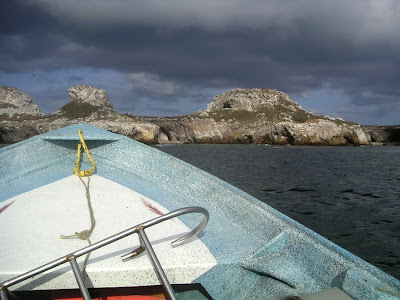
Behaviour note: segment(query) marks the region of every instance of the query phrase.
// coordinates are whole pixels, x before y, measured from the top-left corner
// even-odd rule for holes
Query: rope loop
[[[89,236],[90,238],[91,231],[89,230],[84,230],[80,232],[75,232],[75,234],[66,236],[64,235],[60,235],[60,239],[67,239],[74,238],[78,238],[82,240],[88,240]]]
[[[92,174],[96,167],[95,163],[86,145],[86,143],[84,139],[82,130],[81,129],[78,131],[79,137],[80,139],[78,143],[77,154],[77,159],[74,168],[74,174],[80,177],[93,175]],[[80,170],[81,164],[81,153],[82,148],[83,148],[92,166],[91,169],[84,170],[84,171]]]

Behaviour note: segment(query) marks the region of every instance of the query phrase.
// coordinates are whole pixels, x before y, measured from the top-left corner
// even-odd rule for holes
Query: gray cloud
[[[32,0],[27,2],[37,6],[46,11],[55,18],[61,18],[79,26],[83,25],[88,28],[99,28],[113,26],[150,26],[177,29],[192,27],[208,30],[225,30],[235,28],[243,28],[264,29],[272,26],[285,36],[296,35],[298,31],[297,22],[305,19],[319,24],[319,28],[326,32],[353,35],[355,32],[361,41],[377,35],[395,37],[397,28],[392,25],[399,25],[398,15],[400,8],[400,4],[395,0],[368,1],[362,0],[355,0],[350,2],[343,0],[324,2],[313,0],[294,1],[282,0],[267,1],[257,0],[218,0],[191,1],[173,0],[166,2],[156,0],[140,1],[133,1],[119,0],[110,2],[105,0],[89,1],[72,0],[68,1],[58,0]]]
[[[88,1],[34,0],[19,0],[0,3],[0,9],[4,14],[4,18],[0,18],[0,45],[1,49],[0,70],[8,73],[79,68],[96,68],[113,70],[120,73],[132,98],[144,99],[148,103],[169,103],[170,99],[187,98],[185,114],[190,104],[202,102],[201,92],[207,89],[214,92],[234,87],[266,87],[279,89],[294,95],[302,95],[307,91],[321,88],[328,84],[333,89],[339,89],[351,98],[353,106],[380,105],[384,109],[400,103],[400,90],[398,86],[400,57],[400,37],[396,31],[400,26],[400,4],[397,0],[369,1],[341,1],[323,2],[315,0],[293,1],[241,1],[237,0],[201,1],[194,2],[174,0],[166,2],[154,1]],[[132,107],[123,103],[128,97],[119,94],[121,107]]]

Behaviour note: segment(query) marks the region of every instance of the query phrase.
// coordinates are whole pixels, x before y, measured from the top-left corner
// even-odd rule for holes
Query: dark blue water
[[[400,147],[391,146],[379,147],[285,147],[258,145],[169,145],[158,148],[163,151],[190,163],[226,181],[252,195],[308,227],[395,277],[400,278]]]

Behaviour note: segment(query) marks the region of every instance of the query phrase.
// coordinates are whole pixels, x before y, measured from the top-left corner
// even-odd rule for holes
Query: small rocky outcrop
[[[68,89],[70,102],[50,115],[54,118],[65,118],[70,120],[79,119],[99,119],[114,118],[119,114],[114,110],[105,90],[96,88],[96,87],[85,85],[78,85]]]
[[[90,104],[90,105],[106,109],[114,109],[109,99],[105,90],[86,85],[78,85],[73,87],[69,88],[68,93],[69,91],[69,97],[71,102],[77,101],[78,102]]]
[[[214,97],[214,101],[208,105],[206,110],[195,113],[192,117],[192,127],[195,134],[195,140],[200,140],[204,142],[257,143],[303,145],[329,145],[370,144],[369,138],[362,130],[359,124],[347,122],[341,119],[324,116],[319,116],[305,110],[285,93],[271,89],[236,89]]]
[[[235,89],[214,97],[213,102],[207,105],[207,109],[199,114],[204,117],[209,116],[214,117],[219,115],[224,117],[225,120],[228,117],[240,118],[246,121],[251,121],[257,119],[264,119],[273,122],[306,122],[318,119],[330,120],[340,122],[345,121],[341,119],[319,116],[305,110],[296,102],[292,100],[286,93],[272,89],[263,89],[255,88],[253,89]]]
[[[244,110],[247,111],[255,112],[262,108],[273,110],[277,108],[281,108],[283,112],[292,113],[296,112],[298,110],[304,111],[299,104],[291,100],[286,93],[271,89],[263,89],[256,88],[252,89],[235,89],[214,97],[213,102],[207,105],[206,111],[209,112],[218,111],[222,109]]]
[[[42,114],[39,109],[38,105],[33,101],[31,97],[22,91],[14,87],[0,86],[0,116],[7,117],[13,117],[25,115],[26,116],[41,116]]]

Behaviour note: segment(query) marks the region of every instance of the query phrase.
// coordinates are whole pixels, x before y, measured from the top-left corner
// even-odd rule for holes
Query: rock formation
[[[259,143],[305,145],[329,145],[370,144],[369,138],[361,129],[360,125],[329,117],[319,116],[305,110],[297,103],[291,100],[288,95],[282,92],[270,89],[236,89],[215,97],[213,102],[208,105],[206,111],[201,111],[182,119],[180,123],[193,131],[193,142],[212,143]],[[185,135],[180,139],[185,140]]]
[[[400,126],[362,126],[363,130],[369,137],[372,143],[381,144],[400,144]]]
[[[214,112],[223,109],[241,110],[255,112],[263,108],[267,110],[274,110],[279,107],[283,113],[287,112],[286,116],[290,117],[289,113],[293,114],[298,110],[304,111],[299,104],[291,100],[287,94],[282,92],[271,89],[263,89],[255,88],[253,89],[235,89],[214,97],[213,102],[207,105],[206,112]]]
[[[14,87],[0,86],[0,116],[4,115],[4,117],[17,117],[17,115],[34,116],[41,116],[42,114],[40,111],[38,106],[34,102],[30,96]]]
[[[97,107],[114,109],[109,99],[105,90],[86,85],[78,85],[68,89],[70,101],[72,102],[76,101],[86,103]]]
[[[70,102],[50,115],[54,118],[65,118],[70,120],[79,119],[87,119],[112,118],[119,114],[114,109],[105,91],[88,85],[77,85],[69,89],[69,94]]]
[[[372,134],[366,134],[358,124],[350,123],[343,120],[316,115],[305,110],[297,103],[291,100],[287,94],[272,89],[236,89],[215,97],[213,102],[208,105],[206,110],[189,115],[172,118],[154,117],[136,117],[129,114],[121,114],[114,110],[104,90],[89,86],[79,85],[69,89],[70,102],[52,114],[44,116],[37,114],[35,118],[23,118],[18,121],[4,114],[0,116],[0,142],[7,143],[17,142],[35,135],[76,123],[87,123],[117,133],[122,134],[145,143],[252,143],[284,144],[301,145],[351,145],[370,144]],[[7,100],[0,103],[15,103],[12,92]],[[3,91],[10,88],[2,87]]]

